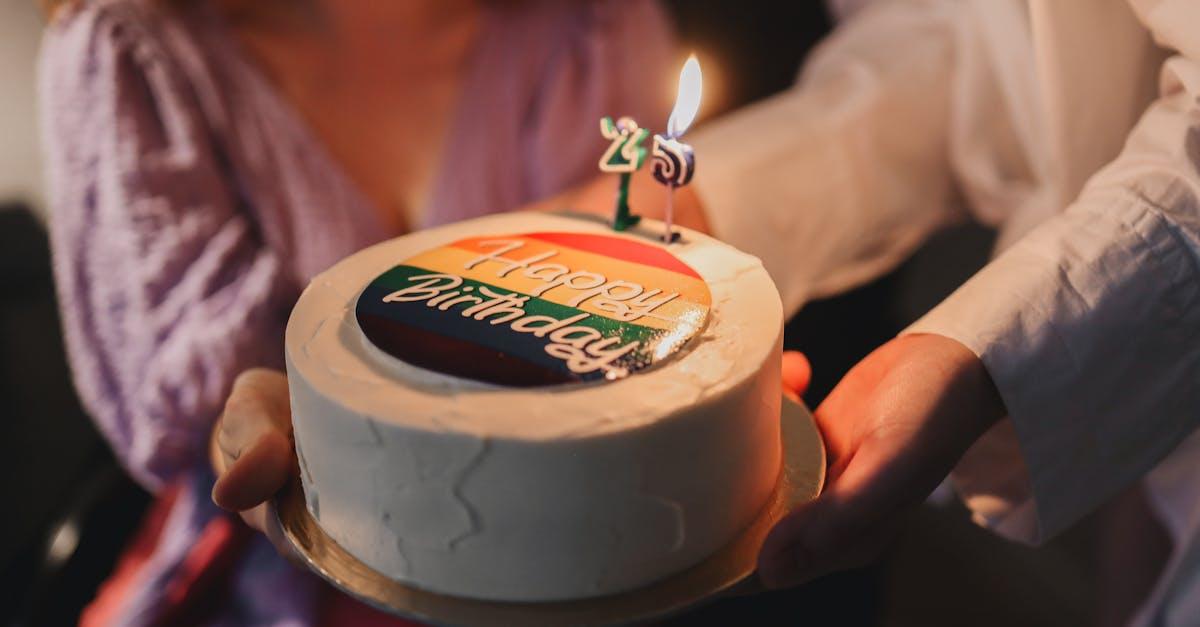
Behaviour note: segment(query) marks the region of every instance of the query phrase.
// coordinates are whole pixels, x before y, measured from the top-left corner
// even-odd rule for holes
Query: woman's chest
[[[393,232],[403,232],[418,221],[439,169],[441,153],[452,130],[466,71],[465,53],[470,41],[463,40],[456,50],[439,52],[440,58],[453,58],[455,63],[431,58],[426,64],[412,58],[421,54],[412,42],[388,41],[339,46],[320,41],[278,41],[247,36],[241,40],[271,82],[286,106],[293,109],[321,149],[371,203],[381,222]]]
[[[446,141],[451,134],[459,93],[457,76],[400,77],[381,72],[330,80],[323,89],[297,91],[286,95],[333,159],[373,203],[383,222],[399,230],[406,230],[419,221],[419,212],[425,205],[438,170]]]

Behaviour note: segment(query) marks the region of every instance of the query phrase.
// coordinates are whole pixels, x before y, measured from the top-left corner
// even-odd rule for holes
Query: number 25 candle
[[[694,175],[695,167],[694,151],[691,146],[678,140],[687,130],[694,120],[699,108],[702,89],[702,75],[698,61],[693,54],[684,65],[680,75],[676,103],[669,117],[666,133],[654,135],[652,153],[654,178],[668,187],[667,204],[664,219],[666,227],[663,239],[668,243],[679,236],[672,230],[673,214],[673,196],[675,188],[689,183]]]
[[[620,177],[612,226],[613,230],[622,231],[637,224],[641,217],[632,214],[628,205],[628,193],[631,174],[639,169],[644,163],[647,151],[641,144],[649,134],[649,130],[639,127],[636,121],[629,117],[621,117],[615,123],[609,116],[601,119],[601,134],[612,143],[601,158],[599,164],[601,171],[619,173]]]

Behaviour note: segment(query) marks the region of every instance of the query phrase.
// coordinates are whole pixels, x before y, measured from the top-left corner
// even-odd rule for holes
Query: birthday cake
[[[778,293],[758,260],[697,232],[683,230],[680,240],[668,246],[657,241],[662,225],[648,221],[625,234],[584,216],[513,212],[411,234],[358,252],[314,279],[298,301],[287,327],[286,352],[296,447],[308,512],[328,536],[376,572],[419,588],[453,596],[508,601],[550,601],[602,596],[642,587],[698,563],[734,538],[766,504],[780,474],[780,365],[782,314]]]

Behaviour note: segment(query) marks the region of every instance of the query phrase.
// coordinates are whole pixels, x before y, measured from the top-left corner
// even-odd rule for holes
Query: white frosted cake
[[[679,243],[660,244],[661,225],[651,222],[629,233],[616,233],[597,220],[567,215],[516,213],[498,215],[408,235],[361,251],[317,277],[301,296],[288,324],[286,350],[296,445],[309,513],[330,537],[355,557],[387,577],[427,590],[463,597],[512,601],[567,600],[634,590],[696,564],[733,539],[762,510],[780,472],[780,365],[782,310],[776,289],[758,260],[697,232],[684,230]]]

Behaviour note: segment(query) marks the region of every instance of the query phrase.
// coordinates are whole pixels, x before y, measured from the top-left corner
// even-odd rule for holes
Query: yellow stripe
[[[559,248],[560,254],[541,263],[559,263],[568,267],[571,271],[584,270],[604,275],[608,280],[621,280],[641,284],[646,292],[656,287],[664,292],[655,298],[675,292],[680,296],[652,310],[652,315],[628,319],[618,318],[613,311],[599,308],[597,303],[603,296],[592,297],[577,307],[582,310],[612,319],[660,329],[671,330],[683,324],[699,324],[705,319],[709,302],[707,286],[699,282],[704,289],[704,300],[698,303],[686,296],[678,287],[684,281],[696,281],[672,272],[637,265],[638,268],[680,278],[667,284],[648,284],[628,275],[617,274],[612,260],[570,249]],[[522,268],[509,273],[503,277],[497,275],[503,268],[494,262],[485,262],[470,269],[465,268],[469,262],[480,257],[479,253],[450,246],[423,252],[403,263],[418,266],[437,272],[457,275],[526,294],[532,294],[539,288],[545,288],[547,281],[524,276]],[[581,295],[581,291],[559,286],[541,293],[540,298],[564,305]],[[580,254],[607,261],[603,267],[597,264],[584,265],[578,262]],[[523,248],[504,256],[519,260],[536,254]],[[659,277],[643,272],[642,279]],[[615,262],[629,266],[628,262]]]

